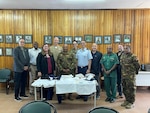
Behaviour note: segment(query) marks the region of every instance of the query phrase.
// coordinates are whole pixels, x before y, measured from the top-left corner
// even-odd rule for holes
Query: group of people
[[[136,86],[135,83],[135,76],[138,72],[140,68],[140,64],[137,58],[134,54],[131,53],[131,49],[129,45],[125,45],[124,48],[122,45],[118,45],[118,51],[117,53],[113,53],[112,50],[113,50],[111,46],[108,46],[107,49],[107,53],[103,55],[103,56],[100,62],[101,62],[101,64],[104,76],[104,82],[107,99],[106,97],[105,101],[108,102],[112,103],[116,101],[114,100],[117,98],[123,98],[123,93],[125,97],[125,102],[120,105],[126,108],[126,109],[130,109],[134,107],[135,97]],[[116,97],[117,90],[118,88],[118,96]]]
[[[113,53],[112,45],[107,47],[107,53],[103,54],[97,50],[97,44],[95,43],[92,44],[91,50],[86,47],[86,42],[81,40],[81,47],[79,50],[77,41],[73,40],[73,48],[69,51],[67,43],[63,45],[63,47],[59,46],[59,38],[54,36],[54,41],[52,46],[45,44],[43,45],[42,50],[38,48],[38,43],[36,42],[33,43],[33,48],[28,50],[28,49],[24,47],[25,43],[25,40],[21,38],[19,41],[19,46],[14,49],[14,66],[15,78],[14,76],[15,84],[15,101],[21,101],[21,98],[27,98],[28,96],[26,95],[25,88],[27,80],[27,72],[29,71],[30,78],[29,87],[30,94],[34,95],[33,88],[31,85],[34,80],[38,77],[47,76],[56,76],[72,74],[73,75],[80,73],[84,75],[88,73],[92,73],[95,74],[95,81],[96,79],[98,84],[96,87],[96,98],[99,99],[100,97],[100,76],[104,74],[104,84],[107,98],[104,100],[111,103],[115,102],[116,98],[123,98],[123,93],[125,97],[124,103],[120,105],[129,109],[133,107],[135,99],[135,74],[137,73],[140,66],[136,56],[132,54],[130,46],[126,45],[124,47],[121,45],[118,46],[118,53]],[[44,88],[43,95],[44,98],[50,100],[53,98],[53,88]],[[77,95],[76,100],[81,98],[85,101],[89,100],[88,99],[88,95]],[[60,104],[65,95],[57,95],[58,101]],[[68,99],[73,100],[70,92],[68,95]],[[118,96],[116,97],[117,89],[118,87]]]

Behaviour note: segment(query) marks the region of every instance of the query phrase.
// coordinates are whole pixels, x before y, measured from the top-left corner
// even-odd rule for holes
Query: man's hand
[[[69,69],[63,69],[64,72],[69,72],[71,70]]]
[[[38,77],[41,77],[42,75],[42,73],[40,72],[38,72]]]
[[[86,72],[86,74],[90,73],[90,72],[89,68]]]
[[[28,66],[24,66],[24,70],[27,71],[28,70]]]

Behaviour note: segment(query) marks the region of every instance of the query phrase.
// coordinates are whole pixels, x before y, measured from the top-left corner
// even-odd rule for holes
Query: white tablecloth
[[[146,71],[141,71],[137,74],[139,75],[136,75],[136,86],[150,86],[150,72]]]
[[[31,84],[31,86],[36,87],[44,87],[45,88],[54,87],[55,85],[56,80],[53,80],[41,79],[40,78],[36,80]]]
[[[81,78],[82,79],[76,78],[63,78],[62,80],[62,78],[58,81],[56,81],[56,94],[71,93],[76,93],[80,95],[89,95],[95,92],[96,92],[96,83],[95,79],[94,81],[88,81]]]
[[[80,95],[89,95],[93,93],[94,93],[94,107],[96,107],[96,84],[97,84],[96,80],[91,81],[85,80],[85,78],[74,77],[74,78],[71,76],[62,76],[60,80],[50,80],[40,79],[36,80],[31,84],[34,88],[35,96],[35,100],[37,100],[37,96],[36,87],[41,87],[41,101],[43,98],[42,87],[46,88],[51,87],[56,87],[56,94],[72,93],[76,93]]]

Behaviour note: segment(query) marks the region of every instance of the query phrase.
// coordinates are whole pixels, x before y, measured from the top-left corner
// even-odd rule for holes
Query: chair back
[[[0,79],[6,79],[6,80],[10,79],[11,70],[9,69],[0,69]]]
[[[28,103],[22,107],[19,111],[19,113],[57,113],[55,106],[45,101],[35,101]]]
[[[97,108],[93,108],[93,109],[88,112],[90,113],[119,113],[119,112],[111,108],[105,107],[95,107]]]

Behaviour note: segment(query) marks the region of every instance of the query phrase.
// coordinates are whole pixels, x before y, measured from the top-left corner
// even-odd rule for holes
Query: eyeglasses
[[[20,41],[20,43],[26,43],[24,41]]]

